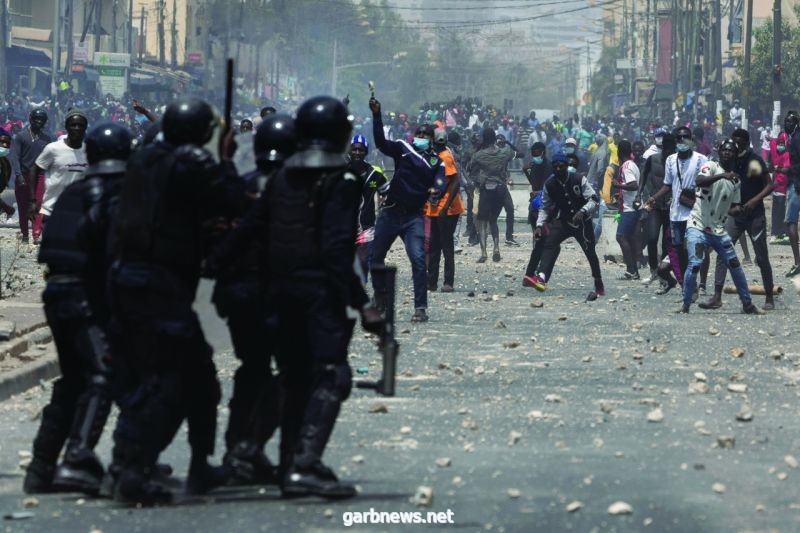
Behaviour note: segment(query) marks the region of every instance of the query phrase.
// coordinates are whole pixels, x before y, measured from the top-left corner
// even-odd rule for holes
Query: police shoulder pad
[[[210,166],[215,164],[212,154],[209,151],[197,146],[191,145],[184,145],[177,148],[175,152],[175,156],[182,161],[204,166]]]

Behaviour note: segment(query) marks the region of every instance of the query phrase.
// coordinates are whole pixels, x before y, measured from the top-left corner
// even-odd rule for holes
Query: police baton
[[[234,59],[228,58],[226,64],[226,88],[224,110],[225,130],[226,134],[232,127],[232,107],[233,93]]]

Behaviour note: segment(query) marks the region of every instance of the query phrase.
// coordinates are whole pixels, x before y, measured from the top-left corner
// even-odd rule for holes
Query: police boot
[[[50,403],[42,410],[42,421],[37,434],[33,442],[33,459],[26,472],[23,487],[25,492],[29,494],[47,493],[53,491],[52,485],[57,459],[69,432],[69,422],[63,409],[56,404]]]
[[[321,461],[317,460],[310,465],[303,467],[297,464],[292,465],[288,470],[283,480],[283,485],[281,489],[283,497],[288,498],[311,496],[317,496],[329,499],[348,499],[353,497],[358,493],[352,484],[340,482],[331,469],[324,465]]]
[[[137,504],[148,506],[171,503],[172,499],[172,494],[168,489],[153,481],[151,468],[147,466],[143,451],[140,446],[128,443],[117,442],[114,449],[115,473],[116,481],[113,492],[114,499],[120,503],[129,504]]]
[[[40,494],[53,492],[52,484],[55,471],[55,465],[47,462],[40,459],[34,458],[29,465],[26,470],[23,486],[24,492],[28,494]]]
[[[144,469],[126,468],[121,471],[114,492],[114,499],[120,503],[146,506],[150,506],[171,503],[173,498],[172,493],[166,488],[150,479],[148,472]]]
[[[252,441],[242,441],[225,454],[224,463],[229,469],[231,476],[228,484],[235,485],[253,485],[278,484],[278,480],[275,467],[270,461],[263,451],[263,447]]]
[[[194,495],[205,494],[218,487],[225,485],[228,481],[230,477],[230,471],[227,465],[213,466],[208,463],[206,456],[199,456],[193,455],[190,464],[189,472],[186,482],[186,493]]]
[[[93,450],[100,438],[111,408],[111,401],[102,393],[95,392],[87,398],[83,398],[78,407],[73,424],[72,436],[68,442],[63,462],[57,468],[54,483],[55,490],[66,492],[82,492],[95,496],[99,493],[104,475],[104,468],[101,462]]]
[[[345,499],[354,497],[356,493],[355,487],[349,484],[341,483],[330,468],[326,467],[321,460],[322,454],[327,443],[333,424],[326,424],[328,417],[322,416],[323,423],[319,428],[309,424],[303,428],[293,462],[283,478],[282,495],[288,498],[314,495],[330,499]]]

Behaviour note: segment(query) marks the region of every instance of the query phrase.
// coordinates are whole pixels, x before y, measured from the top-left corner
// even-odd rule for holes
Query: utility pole
[[[127,40],[127,51],[133,59],[134,54],[133,45],[133,19],[134,15],[133,6],[133,0],[129,0],[128,9]]]
[[[237,26],[239,33],[236,44],[236,48],[235,63],[237,71],[240,64],[240,52],[241,44],[243,37],[243,33],[242,29],[244,14],[244,0],[240,0],[239,9],[239,17]]]
[[[95,22],[94,26],[95,30],[95,42],[94,47],[96,52],[100,51],[100,43],[102,32],[102,28],[101,24],[102,18],[102,1],[97,1],[97,8],[95,14]]]
[[[165,18],[165,0],[159,0],[158,5],[158,21],[157,25],[158,41],[159,65],[163,68],[165,65],[165,30],[164,26]]]
[[[114,54],[118,52],[117,39],[117,20],[118,4],[118,0],[113,0],[112,9],[112,43],[111,50]]]
[[[172,7],[172,13],[171,36],[171,65],[173,69],[177,67],[177,42],[176,13],[177,9],[176,0],[173,0]]]
[[[714,22],[712,36],[713,48],[714,79],[713,86],[713,93],[714,99],[721,102],[722,92],[722,57],[721,34],[721,0],[712,0],[713,16]],[[718,108],[717,112],[721,111]]]
[[[782,89],[781,85],[782,65],[781,58],[782,36],[782,23],[781,0],[774,0],[773,9],[773,73],[772,88],[773,110],[773,118],[772,122],[773,130],[773,135],[775,138],[780,130],[781,100],[781,95]]]
[[[742,103],[742,107],[744,114],[742,121],[742,128],[747,129],[747,127],[750,111],[750,96],[751,82],[750,78],[751,64],[752,32],[753,4],[753,0],[745,0],[747,5],[746,9],[745,36],[744,67]]]
[[[7,34],[7,6],[5,0],[0,0],[0,94],[5,94],[7,91],[7,74],[6,51],[7,44],[6,40]]]
[[[65,37],[67,46],[67,56],[64,68],[64,78],[68,80],[71,75],[71,71],[73,60],[74,38],[73,21],[74,23],[74,0],[66,0],[67,11],[66,14],[66,33]]]
[[[143,48],[146,43],[145,20],[145,12],[144,5],[142,5],[140,15],[140,30],[138,52],[139,63],[141,66],[143,59]]]
[[[58,79],[58,73],[60,70],[60,46],[62,21],[61,14],[61,6],[62,0],[55,0],[54,5],[54,14],[55,28],[52,34],[53,46],[51,62],[51,97],[54,101],[57,97]]]
[[[335,97],[337,88],[337,57],[338,39],[334,38],[333,49],[332,71],[331,86],[331,95]]]

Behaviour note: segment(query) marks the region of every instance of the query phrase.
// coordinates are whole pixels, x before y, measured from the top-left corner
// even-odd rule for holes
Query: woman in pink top
[[[770,168],[773,172],[773,178],[774,188],[772,194],[773,205],[772,206],[771,243],[784,243],[788,242],[786,235],[787,231],[784,219],[785,212],[786,194],[788,182],[788,177],[786,172],[790,164],[788,146],[787,148],[788,136],[785,132],[781,132],[776,139],[771,140],[770,145],[769,159]]]

